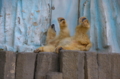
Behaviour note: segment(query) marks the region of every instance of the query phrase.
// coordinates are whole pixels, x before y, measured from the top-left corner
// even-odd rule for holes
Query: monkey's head
[[[51,28],[52,29],[56,32],[55,27],[54,23],[53,25],[52,23]]]
[[[85,17],[80,17],[79,20],[80,23],[83,27],[90,28],[90,24],[87,18]]]
[[[61,28],[68,26],[67,25],[66,20],[64,18],[60,17],[59,16],[58,21]]]

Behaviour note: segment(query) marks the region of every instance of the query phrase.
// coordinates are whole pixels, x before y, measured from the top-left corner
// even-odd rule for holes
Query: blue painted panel
[[[2,4],[3,4],[0,10],[1,10],[1,16],[3,17],[0,17],[0,32],[1,36],[0,43],[0,48],[2,48],[6,50],[13,51],[17,51],[21,52],[25,51],[28,52],[32,51],[38,47],[42,45],[44,45],[45,41],[46,32],[48,28],[50,25],[50,21],[51,13],[50,15],[51,9],[50,11],[51,4],[51,0],[2,0]]]
[[[120,10],[120,4],[119,6],[120,1],[118,0],[80,0],[80,14],[81,12],[80,16],[85,16],[89,18],[91,25],[90,34],[90,38],[93,44],[93,46],[91,50],[94,51],[106,51],[119,52],[120,50],[119,44],[120,46],[119,38],[119,34],[120,20],[118,21]]]
[[[0,14],[1,12],[2,4],[2,0],[0,0]]]
[[[78,24],[78,18],[82,16],[86,16],[89,20],[91,24],[91,27],[89,33],[88,33],[93,44],[91,51],[104,51],[108,52],[109,51],[116,52],[120,52],[120,31],[120,14],[120,0],[0,0],[0,48],[11,51],[17,51],[21,52],[25,51],[28,52],[32,51],[38,47],[44,45],[45,43],[46,32],[51,23],[53,23],[56,25],[57,35],[59,31],[59,26],[57,20],[58,17],[63,17],[67,20],[68,26],[70,30],[72,37],[74,34],[76,25]]]
[[[52,0],[52,6],[54,9],[52,11],[52,22],[50,23],[54,23],[56,25],[57,29],[56,29],[58,33],[59,31],[59,25],[57,21],[57,18],[60,17],[64,17],[67,21],[69,29],[71,32],[71,36],[74,35],[75,27],[77,26],[78,20],[78,15],[79,17],[78,12],[79,14],[78,9],[78,3],[79,5],[78,0]]]

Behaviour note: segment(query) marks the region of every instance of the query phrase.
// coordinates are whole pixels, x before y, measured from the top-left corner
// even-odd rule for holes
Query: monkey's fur
[[[76,27],[75,31],[75,35],[71,37],[70,38],[70,34],[68,29],[67,24],[65,19],[60,17],[59,19],[58,17],[58,21],[60,26],[60,32],[58,36],[56,36],[55,29],[54,31],[52,27],[55,25],[52,25],[48,30],[46,44],[47,42],[47,45],[39,48],[34,51],[34,52],[38,53],[39,52],[54,52],[55,50],[56,54],[57,52],[58,54],[61,49],[68,50],[75,50],[86,51],[90,49],[92,45],[91,41],[90,40],[88,35],[87,34],[88,31],[90,27],[90,24],[87,18],[85,17],[83,17],[79,18],[79,20],[80,24]]]
[[[70,34],[68,28],[67,23],[65,19],[61,17],[59,17],[58,20],[60,28],[60,32],[58,36],[56,36],[56,33],[54,29],[52,28],[56,26],[52,25],[50,25],[52,26],[48,29],[46,41],[46,45],[42,47],[40,47],[34,51],[35,53],[42,52],[55,52],[56,45],[57,47],[59,43],[59,42],[65,38],[70,37]]]
[[[88,31],[90,27],[90,24],[87,18],[86,17],[83,17],[79,18],[79,20],[80,24],[76,27],[75,31],[75,35],[72,37],[61,40],[58,45],[56,49],[57,54],[61,49],[68,50],[74,50],[87,51],[91,48],[92,44],[90,40],[88,35],[87,34]]]

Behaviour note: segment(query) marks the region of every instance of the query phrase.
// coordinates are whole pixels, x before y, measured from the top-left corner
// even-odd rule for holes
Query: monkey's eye
[[[60,22],[64,20],[66,19],[61,19]]]
[[[87,19],[85,17],[84,19],[83,17],[82,22]]]

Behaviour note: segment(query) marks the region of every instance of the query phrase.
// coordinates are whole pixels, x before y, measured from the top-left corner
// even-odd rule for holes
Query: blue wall
[[[0,0],[0,11],[1,13],[2,4],[2,0]]]
[[[45,43],[46,32],[51,23],[53,23],[56,25],[57,35],[59,31],[59,26],[57,20],[58,17],[63,17],[67,20],[68,24],[68,26],[71,32],[71,36],[75,35],[74,34],[75,28],[78,23],[78,18],[82,16],[86,16],[89,20],[91,24],[91,27],[89,33],[88,33],[93,44],[93,46],[90,51],[101,51],[110,52],[108,51],[116,52],[120,52],[120,31],[120,19],[119,21],[120,15],[120,1],[118,0],[1,0],[0,3],[0,15],[1,13],[0,22],[0,48],[11,51],[13,51],[24,52],[22,51],[28,52],[32,51],[38,47],[44,45]]]

